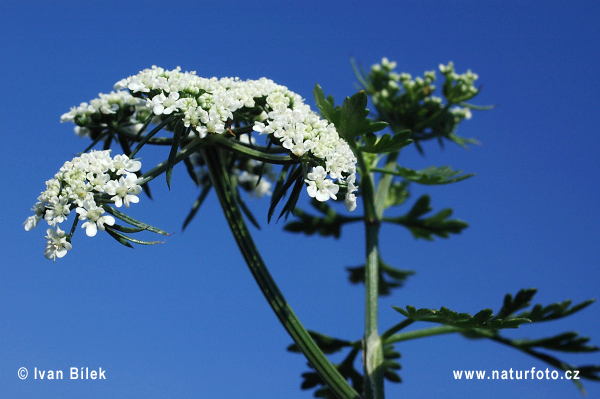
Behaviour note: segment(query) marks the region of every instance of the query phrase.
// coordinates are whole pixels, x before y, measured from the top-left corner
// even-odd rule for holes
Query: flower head
[[[334,125],[323,119],[306,105],[301,96],[267,78],[255,80],[242,80],[236,77],[216,78],[204,78],[197,76],[195,72],[184,72],[178,67],[172,70],[154,66],[117,82],[112,93],[83,104],[63,116],[62,121],[74,121],[79,127],[78,133],[101,132],[116,123],[121,126],[135,126],[150,119],[154,122],[163,121],[170,117],[180,118],[190,135],[202,139],[211,134],[230,134],[232,126],[243,126],[267,137],[268,142],[282,147],[303,164],[303,171],[320,166],[327,177],[319,181],[319,185],[327,185],[328,199],[336,198],[337,190],[332,186],[347,187],[346,179],[355,174],[357,161],[349,145],[339,136]],[[132,191],[125,181],[107,182],[108,192],[118,206],[136,201],[136,190]],[[304,175],[309,195],[317,195],[314,186],[318,181]],[[119,175],[140,170],[133,166],[126,166],[113,171]],[[92,189],[96,190],[103,176],[96,176]],[[385,70],[393,69],[394,63],[384,59]],[[247,175],[241,175],[241,169],[238,173],[238,181],[253,179]],[[324,192],[320,187],[318,198],[324,198]],[[171,130],[175,124],[170,124],[166,128]],[[136,161],[126,159],[130,164]]]
[[[141,168],[141,162],[129,159],[126,155],[117,155],[111,159],[110,150],[104,151],[91,151],[64,163],[54,177],[46,182],[46,190],[41,193],[37,202],[32,209],[34,215],[28,217],[24,224],[25,230],[29,231],[35,228],[43,218],[52,227],[47,230],[47,244],[45,254],[47,258],[55,260],[64,256],[72,248],[70,235],[66,234],[58,225],[66,221],[74,208],[79,221],[84,221],[82,226],[86,231],[86,235],[92,237],[96,235],[98,231],[105,231],[107,226],[112,226],[116,223],[114,217],[105,213],[108,206],[105,196],[102,202],[96,202],[98,196],[113,195],[113,200],[118,207],[139,201],[137,195],[142,191],[135,173]]]

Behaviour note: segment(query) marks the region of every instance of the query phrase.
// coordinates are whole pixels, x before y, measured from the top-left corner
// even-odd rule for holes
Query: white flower
[[[48,205],[46,205],[45,219],[49,225],[54,226],[58,223],[62,223],[70,212],[70,204],[67,197],[59,196],[61,197],[52,197],[50,200]]]
[[[125,155],[116,155],[113,160],[112,167],[109,169],[114,172],[118,175],[121,175],[127,172],[138,172],[141,168],[141,162],[136,160],[131,159]]]
[[[38,201],[32,208],[31,210],[34,211],[34,215],[27,218],[27,219],[24,223],[25,230],[30,231],[35,228],[41,219],[44,214],[45,210],[45,203]]]
[[[90,237],[94,237],[99,229],[104,232],[105,229],[104,224],[111,226],[115,224],[115,219],[109,215],[103,215],[105,211],[103,208],[97,206],[95,202],[87,200],[83,202],[83,206],[76,209],[76,211],[79,215],[79,220],[84,220],[88,219],[81,227],[86,229],[86,235]]]
[[[119,119],[119,123],[124,126],[132,126],[147,118],[149,113],[158,117],[151,123],[158,123],[162,116],[180,111],[185,128],[191,128],[190,133],[201,139],[210,134],[226,134],[239,124],[238,115],[258,134],[271,136],[269,140],[285,149],[303,163],[305,168],[322,164],[325,175],[317,180],[306,178],[309,191],[320,198],[335,198],[340,186],[346,186],[345,178],[356,171],[356,159],[349,145],[338,134],[334,125],[323,119],[306,105],[302,97],[285,87],[265,78],[244,81],[238,78],[202,78],[191,72],[182,72],[180,68],[169,70],[154,66],[116,83],[114,92],[78,106],[63,116],[62,121],[74,121],[81,127],[105,128],[101,125],[90,125],[97,120],[104,120],[115,111],[121,119],[124,113],[118,112],[119,108],[127,105],[128,120]],[[135,194],[127,188],[130,199],[125,195],[125,185],[110,181],[105,183],[118,206],[136,201]],[[382,65],[388,74],[395,67],[395,63],[383,58]],[[95,173],[92,188],[97,192],[103,177]],[[140,170],[129,166],[124,168],[116,168],[118,175]],[[391,89],[399,90],[395,82]],[[91,133],[80,129],[79,134]],[[122,160],[115,158],[115,164]],[[99,119],[93,114],[101,114]]]
[[[351,212],[355,210],[357,206],[356,199],[356,195],[352,193],[348,192],[345,197],[345,199],[344,203],[347,209],[347,210]]]
[[[31,231],[43,217],[51,227],[65,221],[72,208],[76,208],[79,220],[85,221],[82,227],[86,230],[86,234],[91,237],[95,236],[99,230],[104,231],[105,225],[110,226],[114,225],[116,219],[110,215],[105,215],[105,209],[97,205],[94,198],[99,193],[106,193],[114,195],[113,199],[118,207],[132,203],[136,203],[140,200],[136,195],[142,191],[135,173],[141,169],[141,163],[124,155],[116,155],[113,160],[110,156],[110,150],[103,151],[91,151],[64,163],[54,177],[46,182],[46,190],[41,193],[37,202],[32,209],[35,214],[27,218],[24,224],[25,230]],[[51,259],[62,258],[71,247],[70,239],[57,225],[56,229],[48,229],[47,237],[46,256]],[[111,180],[111,176],[119,181]]]
[[[337,199],[336,195],[339,190],[339,186],[335,184],[331,179],[327,179],[327,174],[322,166],[318,166],[311,171],[313,172],[307,174],[308,179],[304,180],[308,184],[307,191],[309,196],[316,199],[321,202],[331,199]]]
[[[353,172],[346,180],[347,186],[347,191],[344,203],[348,211],[354,211],[357,205],[356,202],[356,195],[353,193],[358,190],[355,184],[356,176]]]
[[[165,108],[163,104],[163,103],[166,99],[166,96],[162,93],[161,93],[152,98],[152,99],[148,98],[146,104],[147,107],[152,109],[155,115],[161,115],[163,112]]]
[[[71,243],[67,241],[66,233],[57,227],[56,231],[51,228],[47,229],[47,234],[45,238],[48,240],[45,251],[45,257],[49,259],[56,260],[56,258],[61,258],[66,255],[67,251],[72,249]]]
[[[114,180],[108,182],[105,188],[106,193],[114,196],[110,198],[115,202],[115,206],[120,207],[124,204],[127,208],[132,203],[138,203],[140,199],[136,196],[143,190],[138,184],[140,180],[133,174],[128,174],[124,177],[121,177],[118,182]]]
[[[34,216],[29,216],[24,223],[24,227],[26,231],[30,231],[35,228],[41,219],[41,216],[33,215]]]

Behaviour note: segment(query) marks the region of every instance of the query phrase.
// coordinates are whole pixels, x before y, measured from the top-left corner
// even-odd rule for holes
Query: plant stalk
[[[365,158],[364,154],[359,152],[357,158],[361,174],[361,185],[365,216],[366,244],[365,289],[365,334],[363,340],[364,394],[366,399],[384,399],[383,379],[384,375],[383,362],[383,348],[381,338],[378,332],[378,307],[379,285],[379,266],[380,262],[379,247],[379,240],[380,220],[377,210],[374,177],[370,170],[371,166]]]
[[[325,356],[294,313],[277,286],[269,272],[251,236],[237,202],[235,198],[235,189],[226,170],[218,149],[213,146],[202,147],[202,154],[204,158],[212,181],[230,228],[238,246],[253,276],[271,307],[286,330],[311,364],[336,395],[342,399],[361,399],[360,395],[354,390]]]

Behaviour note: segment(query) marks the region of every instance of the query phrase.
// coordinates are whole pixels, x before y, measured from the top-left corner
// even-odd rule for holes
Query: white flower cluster
[[[61,122],[74,122],[78,125],[75,129],[76,134],[81,137],[88,137],[90,133],[89,125],[97,124],[101,126],[107,126],[102,119],[97,116],[109,115],[113,115],[130,105],[133,108],[142,106],[145,103],[140,99],[133,96],[128,91],[113,91],[108,94],[100,93],[98,98],[92,100],[88,103],[83,101],[78,107],[72,107],[70,111],[61,116]],[[126,126],[142,126],[134,120],[132,124],[129,120]],[[133,112],[130,112],[131,116],[133,116]]]
[[[356,158],[349,146],[338,134],[333,124],[329,123],[310,110],[309,106],[298,101],[294,103],[294,107],[290,108],[285,99],[290,97],[269,95],[266,102],[269,107],[268,119],[263,122],[255,122],[253,129],[261,134],[269,134],[278,139],[282,146],[298,157],[310,154],[325,164],[314,167],[305,180],[309,196],[323,202],[330,199],[335,199],[340,187],[340,183],[346,184],[347,188],[345,203],[348,210],[353,211],[356,207],[356,197],[354,193],[358,188],[354,186],[356,170]],[[332,179],[337,179],[336,185]]]
[[[46,181],[46,190],[42,192],[33,208],[34,215],[27,218],[24,224],[25,230],[29,231],[36,227],[42,218],[51,226],[47,231],[45,256],[49,259],[63,258],[72,247],[69,236],[57,225],[67,220],[73,208],[78,215],[78,221],[84,221],[82,227],[86,229],[86,234],[91,237],[95,236],[98,230],[105,231],[105,225],[112,226],[116,222],[112,215],[105,215],[105,210],[96,203],[94,194],[106,193],[117,207],[126,206],[139,202],[138,195],[142,190],[135,172],[139,171],[141,167],[141,162],[129,159],[126,155],[117,155],[111,159],[110,150],[105,151],[92,151],[65,163],[55,175],[53,179]]]
[[[200,78],[193,72],[181,72],[180,68],[169,70],[154,66],[116,83],[114,87],[117,91],[74,109],[63,116],[62,121],[73,121],[83,127],[82,121],[90,118],[89,113],[98,112],[106,114],[116,111],[118,106],[133,105],[138,109],[143,108],[156,116],[180,114],[185,126],[192,129],[192,133],[203,139],[209,133],[225,133],[236,121],[252,125],[254,131],[274,137],[275,141],[308,164],[317,165],[307,176],[308,194],[320,201],[334,199],[341,186],[347,187],[346,202],[348,209],[354,209],[356,205],[355,186],[356,159],[350,147],[338,134],[333,125],[322,119],[305,104],[299,95],[265,78],[243,81],[238,78]],[[140,121],[132,114],[132,120],[125,125],[133,126]]]

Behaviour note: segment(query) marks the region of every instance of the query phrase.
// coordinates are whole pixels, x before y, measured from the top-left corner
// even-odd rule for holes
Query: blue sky
[[[43,257],[43,228],[26,233],[21,226],[45,183],[62,164],[89,145],[58,119],[71,107],[110,90],[115,82],[152,65],[196,71],[201,76],[267,77],[302,95],[310,105],[315,82],[339,101],[356,91],[350,57],[369,67],[385,56],[398,62],[398,70],[418,75],[452,59],[458,71],[474,70],[483,88],[477,103],[497,105],[493,111],[476,113],[458,132],[483,143],[466,151],[450,145],[443,150],[428,142],[425,158],[408,148],[399,160],[410,169],[442,164],[478,174],[473,178],[452,186],[414,188],[413,200],[421,193],[430,193],[434,209],[453,208],[455,216],[471,224],[465,232],[448,240],[414,241],[407,231],[386,227],[382,233],[382,251],[389,264],[418,271],[402,289],[380,303],[381,330],[401,320],[391,306],[444,307],[471,313],[489,307],[498,310],[506,293],[533,286],[540,290],[534,302],[546,304],[571,299],[576,302],[598,297],[600,212],[597,118],[600,8],[596,2],[370,2],[168,2],[29,2],[0,5],[1,103],[5,110],[1,161],[4,174],[0,239],[2,272],[0,283],[0,397],[5,398],[64,398],[263,397],[312,398],[312,394],[299,389],[306,361],[284,350],[291,341],[272,314],[242,261],[214,196],[210,197],[192,225],[181,233],[181,224],[198,193],[188,182],[184,168],[176,168],[170,192],[161,179],[153,184],[154,201],[143,199],[130,213],[174,233],[163,245],[126,249],[104,235],[90,239],[78,233],[73,251],[54,264]],[[278,284],[307,328],[354,341],[362,334],[363,291],[347,282],[344,267],[361,264],[364,252],[360,226],[346,229],[340,241],[282,233],[283,223],[266,225],[267,201],[252,204],[264,228],[254,236]],[[403,383],[387,385],[388,397],[502,398],[577,397],[579,391],[567,381],[454,381],[454,369],[545,369],[546,365],[496,343],[445,336],[400,344]],[[565,331],[578,331],[600,344],[600,306],[596,304],[569,319],[510,331],[510,337],[539,337]],[[106,370],[106,381],[33,381],[33,368],[52,370],[86,367]],[[577,364],[600,363],[600,355],[563,356]],[[583,381],[591,398],[600,395],[600,384]],[[141,154],[143,162],[158,162],[167,154]],[[30,378],[21,381],[16,375],[20,366],[29,368]]]

